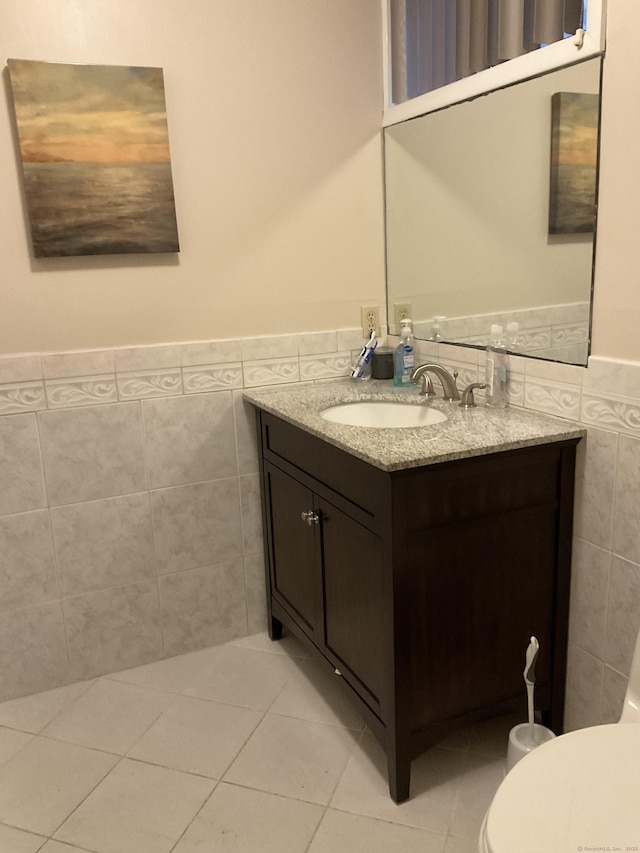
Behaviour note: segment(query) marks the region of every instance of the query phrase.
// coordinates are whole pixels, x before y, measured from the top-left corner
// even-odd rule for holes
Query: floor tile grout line
[[[176,697],[170,701],[169,705],[158,713],[145,729],[127,749],[124,753],[116,752],[102,748],[71,740],[66,740],[60,736],[54,736],[50,734],[46,734],[45,730],[53,723],[53,719],[38,735],[53,740],[108,754],[115,755],[122,757],[127,757],[129,752],[138,742],[175,702],[178,697],[176,694],[168,693],[169,696]],[[84,693],[66,710],[69,710],[86,694]],[[151,688],[142,688],[146,690]],[[129,685],[134,687],[137,685]]]
[[[181,842],[185,835],[201,813],[202,811],[209,802],[220,785],[223,780],[214,780],[215,784],[211,792],[206,798],[191,820],[184,829],[175,843],[170,849],[169,853],[173,853],[173,852]]]
[[[90,746],[84,743],[80,743],[76,741],[66,740],[59,736],[54,736],[49,734],[39,733],[32,735],[31,740],[35,738],[40,738],[57,743],[114,757],[118,759],[113,768],[109,771],[107,775],[123,760],[129,761],[195,777],[201,779],[218,783],[223,780],[224,776],[246,745],[266,714],[262,714],[261,718],[256,723],[254,727],[243,743],[238,752],[227,766],[219,778],[211,776],[191,770],[187,770],[152,760],[130,755],[131,750],[133,750],[138,743],[158,721],[168,709],[165,709],[150,725],[124,753],[117,752],[94,746]]]
[[[314,831],[305,849],[304,853],[308,853],[318,833],[328,811],[330,807],[328,803],[324,808],[322,814],[319,819]]]
[[[59,840],[54,838],[55,834],[59,831],[66,822],[80,807],[114,771],[122,762],[124,760],[124,756],[118,756],[118,759],[115,763],[99,781],[95,784],[58,825],[49,836],[49,839],[54,840]]]
[[[99,753],[103,755],[108,755],[120,759],[126,757],[126,754],[117,752],[94,746],[87,746],[86,744],[73,741],[66,740],[58,736],[54,736],[41,732],[34,736],[34,738],[38,738],[67,746],[74,747],[81,749]]]
[[[57,743],[114,757],[118,759],[117,765],[124,759],[138,763],[160,768],[179,773],[183,773],[190,776],[217,782],[222,781],[222,776],[218,778],[191,770],[186,770],[170,765],[129,755],[131,751],[148,732],[172,706],[170,705],[159,714],[149,725],[147,729],[128,747],[126,752],[116,752],[100,747],[79,742],[75,740],[68,740],[58,735],[49,734],[42,731],[37,733],[23,732],[32,736],[14,755],[18,755],[21,750],[35,738],[39,738]],[[247,743],[266,714],[262,712],[256,711],[263,714],[255,725],[230,763],[224,770],[223,776]]]
[[[221,780],[181,770],[171,767],[160,765],[134,758],[131,758],[126,755],[120,755],[119,759],[103,778],[99,781],[64,819],[49,837],[49,840],[60,841],[54,837],[55,835],[69,819],[97,789],[116,769],[121,764],[126,761],[153,767],[158,767],[164,770],[168,770],[205,780],[214,784],[212,790],[187,826],[184,831],[188,828],[210,798],[220,783]],[[59,843],[70,844],[75,850],[75,843],[64,840]],[[96,851],[90,851],[90,853],[102,853],[96,847]]]
[[[192,820],[184,830],[180,837],[174,844],[169,853],[173,853],[176,849],[190,828],[207,804],[212,798],[217,789],[222,785],[230,787],[254,792],[288,801],[310,805],[317,806],[323,809],[322,815],[319,817],[318,823],[308,844],[305,848],[305,853],[308,851],[313,840],[326,813],[329,809],[329,805],[324,805],[308,800],[304,800],[286,795],[277,792],[269,791],[238,783],[219,779],[213,790]]]
[[[90,679],[85,682],[86,685],[82,692],[62,708],[39,730],[38,734],[42,734],[43,731],[62,715],[68,711],[72,707],[83,697],[87,694],[89,690],[93,687],[97,679]]]
[[[341,729],[359,734],[364,730],[364,721],[362,727],[357,727],[338,722],[334,722],[326,720],[313,719],[309,717],[300,716],[292,713],[285,713],[278,711],[273,711],[269,710],[265,713],[275,717],[279,717],[287,719],[293,719],[315,724],[322,725],[333,728]]]
[[[253,706],[240,704],[199,694],[185,692],[191,688],[188,687],[181,691],[171,690],[165,688],[148,685],[142,685],[137,683],[116,678],[111,675],[100,676],[101,679],[112,681],[120,684],[124,684],[144,690],[148,690],[158,693],[165,693],[176,697],[203,701],[222,706],[255,711],[259,713],[267,713],[265,709]]]
[[[450,833],[450,827],[444,832],[439,832],[436,830],[418,824],[399,821],[395,821],[388,817],[384,816],[375,816],[368,813],[355,811],[347,808],[332,805],[330,801],[326,808],[326,811],[334,812],[349,815],[353,817],[362,818],[379,822],[395,828],[401,827],[417,831],[423,833],[428,836],[436,837],[446,841]],[[462,836],[454,836],[459,839]]]
[[[160,711],[158,715],[147,727],[127,750],[124,757],[130,758],[130,753],[140,741],[162,718],[176,703],[180,697],[173,694],[169,694],[175,697],[170,702],[168,706]],[[132,758],[129,760],[138,760]],[[152,762],[143,762],[147,764]]]
[[[19,832],[34,836],[36,838],[42,839],[42,843],[38,850],[40,850],[42,846],[50,840],[50,836],[46,836],[32,830],[28,830],[16,825],[6,821],[5,819],[0,822],[0,827],[4,827],[15,830]]]
[[[48,841],[52,841],[58,844],[63,844],[69,847],[69,853],[72,853],[72,851],[80,851],[84,853],[103,853],[100,851],[96,848],[90,850],[86,847],[81,848],[74,843],[66,841],[65,842],[61,842],[51,837],[45,841],[45,845]],[[35,851],[38,853],[43,848],[39,848],[39,851]]]
[[[145,690],[161,693],[165,693],[177,696],[185,695],[183,691],[161,687],[157,687],[153,685],[145,685],[126,679],[117,678],[118,672],[114,673],[110,673],[97,677],[101,680],[111,681],[120,684],[125,684]],[[121,672],[127,672],[125,670]]]
[[[229,763],[221,774],[220,781],[224,781],[226,775],[247,745],[266,716],[266,712],[262,712],[262,715],[245,739],[233,758]]]
[[[248,791],[253,791],[259,793],[280,798],[298,803],[302,803],[323,808],[329,808],[331,804],[320,802],[314,800],[287,794],[250,784],[222,778],[219,783]]]

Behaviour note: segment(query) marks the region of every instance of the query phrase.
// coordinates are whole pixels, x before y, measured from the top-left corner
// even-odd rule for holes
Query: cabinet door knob
[[[319,518],[318,514],[313,511],[302,511],[301,516],[302,520],[307,522],[306,523],[310,526],[314,524],[319,524]]]

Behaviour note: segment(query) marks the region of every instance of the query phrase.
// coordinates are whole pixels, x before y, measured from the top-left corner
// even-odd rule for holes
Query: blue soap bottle
[[[401,337],[400,342],[394,351],[394,386],[408,386],[417,384],[410,378],[415,368],[414,343],[411,320],[404,318],[401,322]]]

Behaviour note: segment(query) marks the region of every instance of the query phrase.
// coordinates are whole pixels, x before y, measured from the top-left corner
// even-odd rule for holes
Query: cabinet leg
[[[268,631],[270,639],[274,641],[282,639],[283,633],[283,626],[282,622],[275,617],[271,616],[269,620],[269,624]]]
[[[409,799],[410,789],[411,759],[402,760],[396,759],[390,755],[388,757],[388,772],[390,796],[395,803],[401,803]]]

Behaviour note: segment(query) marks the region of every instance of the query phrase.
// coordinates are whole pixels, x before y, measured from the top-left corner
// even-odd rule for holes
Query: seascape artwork
[[[10,59],[8,64],[15,109],[26,199],[34,258],[88,255],[179,252],[179,248],[162,68],[123,66],[81,65]]]
[[[589,233],[594,231],[595,217],[599,98],[598,94],[564,92],[552,94],[551,173],[549,215],[549,234]]]

